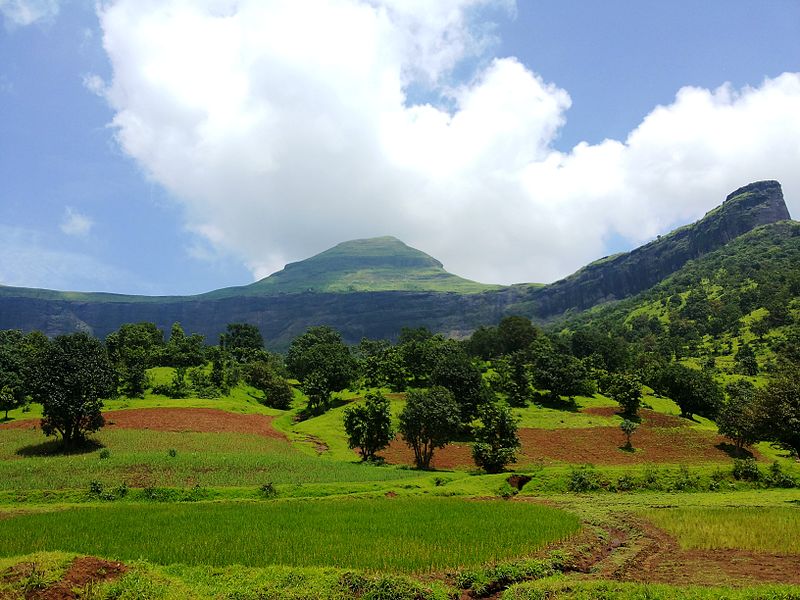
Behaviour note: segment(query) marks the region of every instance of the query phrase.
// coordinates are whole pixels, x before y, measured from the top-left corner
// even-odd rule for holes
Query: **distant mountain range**
[[[391,237],[349,241],[302,261],[288,264],[283,270],[250,285],[222,289],[195,296],[146,296],[69,292],[0,286],[0,329],[43,330],[48,336],[84,329],[102,338],[125,322],[151,321],[167,331],[172,323],[179,320],[187,331],[203,333],[212,343],[231,321],[257,324],[270,348],[281,349],[310,325],[325,324],[338,328],[349,343],[364,338],[395,338],[402,327],[428,326],[431,330],[455,336],[464,336],[481,324],[494,324],[507,314],[521,314],[538,321],[554,320],[644,292],[680,270],[688,261],[701,259],[756,228],[791,219],[778,181],[760,181],[743,187],[730,194],[722,204],[695,223],[680,228],[634,250],[595,261],[566,278],[548,285],[532,284],[497,286],[480,284],[446,272],[438,260]],[[781,244],[781,235],[761,237],[762,243]]]

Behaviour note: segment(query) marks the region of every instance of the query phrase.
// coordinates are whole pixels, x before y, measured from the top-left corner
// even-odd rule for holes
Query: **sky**
[[[453,273],[487,283],[551,282],[606,254],[629,249],[703,215],[738,187],[763,178],[780,180],[792,216],[800,216],[800,3],[796,0],[603,0],[165,0],[0,0],[0,285],[149,294],[191,294],[253,281],[348,239],[392,235],[436,257]]]

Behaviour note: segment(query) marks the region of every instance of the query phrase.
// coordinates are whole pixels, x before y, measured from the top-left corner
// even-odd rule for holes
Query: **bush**
[[[732,472],[735,479],[754,482],[761,480],[762,474],[755,459],[751,458],[744,459],[734,459],[734,463]]]
[[[520,441],[517,432],[518,427],[517,421],[508,405],[502,401],[483,404],[479,409],[480,424],[474,428],[475,443],[472,449],[473,460],[477,466],[482,468],[488,473],[500,473],[508,463],[516,462],[516,452],[520,445]]]
[[[102,459],[108,459],[110,456],[110,450],[106,448],[104,448],[100,450],[99,454],[99,458]]]
[[[259,488],[260,493],[266,498],[272,498],[277,496],[277,491],[274,486],[272,482],[268,482],[261,485]]]
[[[779,464],[776,460],[770,466],[765,479],[766,484],[770,487],[787,488],[797,487],[798,483],[793,477],[788,474],[783,472]]]
[[[581,493],[599,490],[603,487],[603,483],[599,474],[591,465],[585,465],[578,468],[573,468],[570,473],[568,484],[569,491],[574,492]]]

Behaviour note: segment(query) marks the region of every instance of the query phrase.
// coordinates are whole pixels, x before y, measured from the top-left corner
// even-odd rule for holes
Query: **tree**
[[[356,362],[338,332],[327,326],[310,327],[306,332],[292,341],[286,359],[286,364],[290,374],[303,382],[305,387],[306,381],[311,374],[315,374],[314,390],[322,384],[327,391],[326,398],[334,391],[339,391],[348,387],[357,375]],[[326,399],[320,406],[328,404]]]
[[[235,358],[238,362],[243,363],[250,362],[251,357],[264,348],[263,338],[259,329],[255,325],[243,323],[231,323],[226,326],[226,332],[220,335],[220,347]]]
[[[25,375],[26,370],[23,333],[17,330],[0,331],[0,410],[5,413],[4,420],[8,420],[8,412],[24,404],[26,396]]]
[[[186,370],[191,367],[196,367],[204,365],[206,360],[204,340],[204,336],[197,333],[187,336],[180,324],[176,322],[172,325],[170,338],[166,346],[166,355],[169,366],[175,367],[175,376],[173,382],[174,391],[178,396],[182,394],[185,388],[185,378]]]
[[[507,354],[525,349],[539,336],[539,332],[532,324],[529,318],[521,316],[509,316],[502,319],[498,325],[497,332],[503,354]]]
[[[757,392],[758,408],[760,412],[764,438],[776,442],[796,455],[800,455],[800,369],[793,367],[785,370],[772,379],[765,388]]]
[[[677,364],[671,364],[657,378],[656,387],[659,392],[671,398],[681,408],[681,416],[691,419],[696,414],[713,418],[723,401],[723,393],[720,387],[709,374]]]
[[[469,423],[476,415],[478,406],[485,398],[485,390],[481,372],[473,363],[461,347],[454,342],[450,341],[439,346],[431,359],[433,364],[430,375],[430,381],[432,385],[444,387],[450,391],[459,406],[459,413],[463,423]]]
[[[716,422],[720,433],[733,441],[738,452],[742,452],[744,446],[751,445],[758,440],[760,426],[755,387],[748,381],[742,380],[729,384],[726,388],[728,399],[722,405],[717,416]]]
[[[115,372],[104,347],[100,341],[84,333],[57,336],[43,352],[35,369],[31,388],[33,399],[43,406],[42,430],[47,435],[61,435],[64,446],[69,447],[84,441],[87,433],[97,431],[105,424],[101,411],[103,404],[102,398],[114,395],[116,388]]]
[[[533,364],[533,383],[537,388],[550,391],[551,395],[555,400],[564,395],[571,399],[578,395],[591,395],[594,391],[594,386],[584,362],[571,355],[556,351],[549,341],[537,342],[530,347]]]
[[[620,425],[620,429],[622,430],[626,437],[626,444],[625,448],[630,450],[633,449],[631,438],[633,434],[638,428],[638,423],[635,422],[628,419],[624,419]]]
[[[246,366],[246,380],[248,384],[261,391],[264,395],[264,403],[274,408],[281,410],[286,410],[290,408],[293,397],[292,389],[286,380],[274,371],[270,364],[264,361],[257,361]]]
[[[750,376],[754,376],[758,374],[759,369],[755,353],[750,345],[744,342],[738,350],[735,356],[735,360],[736,370],[740,373]]]
[[[507,403],[500,401],[483,404],[480,408],[478,414],[480,422],[474,429],[475,442],[472,448],[473,459],[478,467],[482,468],[488,473],[499,473],[510,463],[516,462],[516,453],[521,444],[517,434],[518,422]]]
[[[317,371],[313,371],[306,376],[302,384],[302,388],[303,392],[308,398],[307,408],[309,412],[314,413],[321,411],[329,406],[332,391],[328,382],[324,375]]]
[[[531,369],[527,355],[524,351],[517,351],[494,361],[493,366],[496,373],[496,387],[505,394],[510,405],[516,407],[526,407],[531,397]]]
[[[377,452],[388,446],[394,435],[391,422],[390,403],[381,393],[368,393],[365,397],[365,403],[348,407],[344,412],[343,420],[345,431],[348,437],[349,448],[358,448],[363,461],[374,460]]]
[[[440,386],[435,386],[427,390],[410,390],[407,395],[406,405],[399,416],[399,430],[408,446],[414,451],[416,468],[428,469],[435,449],[444,447],[454,438],[460,425],[459,408],[452,395],[447,389]]]
[[[123,392],[130,397],[143,397],[147,383],[146,369],[156,366],[164,347],[163,332],[157,328],[155,324],[147,322],[132,324],[124,324],[116,331],[108,335],[105,342],[109,357],[117,370]]]
[[[611,398],[617,402],[620,406],[624,415],[628,417],[637,417],[642,399],[642,385],[640,380],[636,376],[629,374],[618,374],[613,377],[609,392]]]

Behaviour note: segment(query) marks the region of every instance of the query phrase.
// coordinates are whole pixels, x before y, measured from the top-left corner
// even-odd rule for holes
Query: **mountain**
[[[258,325],[271,348],[284,348],[310,325],[327,324],[339,329],[347,341],[356,342],[362,337],[395,338],[403,326],[423,326],[453,336],[464,336],[480,325],[495,323],[508,314],[522,314],[539,321],[552,320],[644,292],[684,267],[690,261],[701,258],[761,226],[790,219],[779,183],[763,180],[736,190],[719,206],[696,223],[682,227],[635,250],[596,261],[564,279],[549,285],[525,284],[507,287],[482,285],[446,272],[438,260],[391,237],[348,241],[308,259],[287,265],[283,270],[247,286],[226,288],[195,296],[166,296],[158,297],[66,292],[0,286],[0,328],[38,329],[50,335],[82,329],[103,337],[126,322],[151,321],[166,330],[177,320],[189,331],[202,333],[213,343],[229,322],[246,322]]]
[[[218,290],[202,295],[207,298],[219,298],[242,295],[257,296],[293,293],[340,293],[390,291],[427,291],[468,293],[476,293],[503,287],[483,284],[461,278],[444,270],[442,263],[425,253],[410,247],[393,236],[347,241],[303,261],[287,264],[284,269],[250,285]]]

